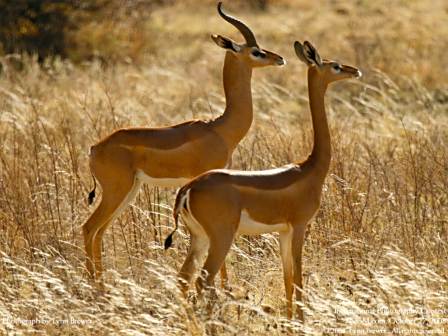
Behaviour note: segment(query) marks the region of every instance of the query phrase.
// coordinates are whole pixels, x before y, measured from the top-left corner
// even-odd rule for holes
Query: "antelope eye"
[[[335,64],[332,66],[332,70],[336,73],[339,73],[342,69],[340,65],[339,64]]]
[[[264,58],[265,56],[266,55],[258,50],[253,50],[251,54],[255,57],[257,57]]]

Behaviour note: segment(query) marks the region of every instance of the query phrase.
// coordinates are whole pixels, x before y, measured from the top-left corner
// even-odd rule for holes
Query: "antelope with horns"
[[[168,248],[177,227],[179,216],[181,216],[190,233],[190,246],[188,255],[179,273],[180,285],[185,293],[193,276],[198,260],[207,255],[202,271],[196,282],[199,293],[206,286],[213,286],[214,277],[221,266],[236,236],[243,234],[253,235],[272,232],[279,232],[281,254],[287,303],[287,316],[292,319],[293,309],[293,293],[295,289],[298,302],[302,297],[302,253],[305,232],[307,224],[319,208],[323,183],[329,169],[331,154],[331,144],[324,103],[324,95],[330,83],[340,80],[361,77],[359,69],[330,60],[322,60],[317,51],[307,40],[303,45],[296,41],[294,45],[297,56],[308,66],[308,81],[309,99],[314,135],[314,144],[311,154],[304,162],[291,164],[276,169],[260,171],[238,171],[226,169],[215,170],[202,174],[180,189],[177,195],[174,210],[175,229],[166,240]],[[299,319],[303,321],[303,310],[299,306],[297,310]]]
[[[223,168],[230,163],[233,151],[249,130],[253,118],[251,88],[252,68],[274,65],[282,65],[286,63],[282,57],[274,53],[260,48],[252,31],[242,22],[224,13],[219,2],[217,9],[220,16],[240,31],[245,40],[246,44],[239,44],[228,38],[218,35],[211,36],[216,44],[226,50],[223,72],[223,80],[226,102],[225,112],[216,119],[208,121],[195,120],[164,128],[130,128],[117,130],[92,147],[90,153],[90,167],[96,185],[89,195],[89,204],[94,200],[97,179],[103,190],[101,202],[83,226],[83,232],[87,257],[87,269],[92,277],[100,277],[102,270],[101,242],[106,228],[126,207],[135,197],[141,185],[145,182],[153,186],[172,187],[181,186],[194,177],[210,169]]]

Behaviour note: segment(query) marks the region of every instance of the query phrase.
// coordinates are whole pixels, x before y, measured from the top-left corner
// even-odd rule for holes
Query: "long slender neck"
[[[317,71],[314,67],[308,69],[308,85],[310,109],[312,117],[312,121],[314,134],[314,142],[312,151],[308,161],[311,164],[318,175],[324,178],[328,172],[331,158],[331,142],[329,129],[326,115],[324,98],[327,87],[328,86],[320,81],[317,75]]]
[[[226,107],[224,113],[219,117],[211,122],[216,132],[222,136],[231,150],[233,150],[246,134],[251,126],[253,118],[251,86],[251,82],[252,68],[240,60],[230,52],[226,52],[223,73],[223,80],[226,102]]]

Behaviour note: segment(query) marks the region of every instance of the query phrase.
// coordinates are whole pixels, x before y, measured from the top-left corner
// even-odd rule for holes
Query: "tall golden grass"
[[[92,183],[87,163],[88,147],[116,128],[128,126],[165,126],[192,118],[210,118],[221,114],[224,104],[220,74],[224,53],[209,40],[209,33],[223,33],[239,40],[238,34],[218,19],[213,2],[192,1],[158,9],[135,30],[133,18],[120,17],[122,26],[113,25],[114,16],[84,28],[97,36],[111,35],[96,41],[99,58],[77,65],[58,59],[39,65],[33,56],[2,57],[0,88],[0,334],[77,335],[81,334],[120,335],[268,335],[301,330],[311,335],[448,334],[448,136],[448,93],[445,54],[448,44],[447,9],[444,1],[340,2],[271,1],[267,13],[234,3],[224,4],[252,27],[261,45],[286,57],[289,63],[285,68],[256,69],[253,76],[254,125],[234,155],[235,169],[267,169],[305,158],[313,142],[306,90],[305,67],[295,58],[292,46],[294,39],[314,41],[323,57],[339,59],[364,70],[363,80],[334,85],[327,94],[327,109],[333,141],[333,161],[324,189],[321,209],[309,226],[304,254],[306,325],[284,319],[284,293],[276,234],[239,238],[227,260],[233,292],[221,291],[211,316],[202,301],[185,300],[177,290],[175,276],[186,255],[187,233],[181,232],[174,249],[163,252],[163,239],[172,227],[171,213],[174,191],[143,187],[135,203],[109,228],[104,244],[106,274],[103,291],[86,277],[80,227],[93,209],[87,206],[86,195]],[[120,61],[104,64],[111,49]]]

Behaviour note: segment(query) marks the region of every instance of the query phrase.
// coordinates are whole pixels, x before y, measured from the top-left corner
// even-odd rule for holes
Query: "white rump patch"
[[[186,206],[188,210],[188,203],[190,190],[188,190],[182,197],[177,206],[177,208],[173,209],[174,213],[176,213],[180,215],[184,206],[184,203]],[[177,192],[179,192],[178,190]]]
[[[237,233],[239,235],[243,234],[250,235],[257,235],[265,233],[278,232],[285,231],[288,229],[288,225],[284,223],[274,224],[267,224],[255,221],[250,216],[246,210],[243,210],[241,213],[239,225]]]
[[[141,170],[137,170],[136,176],[139,180],[152,186],[161,187],[173,188],[180,187],[186,184],[191,179],[187,178],[155,178],[150,176],[146,174]]]

